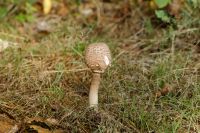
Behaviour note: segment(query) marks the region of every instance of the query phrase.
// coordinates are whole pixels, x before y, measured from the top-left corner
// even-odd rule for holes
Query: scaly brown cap
[[[85,57],[86,63],[90,69],[94,72],[103,73],[107,67],[111,64],[111,53],[109,47],[104,43],[92,43],[94,44],[90,44],[86,49],[85,53]]]

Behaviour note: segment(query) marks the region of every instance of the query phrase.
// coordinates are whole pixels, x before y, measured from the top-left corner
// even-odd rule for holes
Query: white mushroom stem
[[[92,107],[97,107],[98,105],[98,91],[101,78],[101,77],[100,73],[93,73],[92,81],[91,84],[89,94],[89,106]]]

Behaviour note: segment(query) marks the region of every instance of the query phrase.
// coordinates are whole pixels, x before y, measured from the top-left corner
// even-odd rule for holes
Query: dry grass
[[[130,11],[128,18],[123,18],[119,23],[106,21],[100,32],[98,27],[91,28],[89,25],[84,28],[79,25],[73,20],[63,22],[59,25],[60,29],[53,33],[44,37],[37,42],[32,42],[22,37],[11,27],[6,27],[2,24],[2,33],[7,33],[9,36],[0,33],[1,38],[18,41],[20,47],[9,48],[0,54],[0,108],[13,116],[18,121],[22,121],[32,117],[53,118],[59,120],[59,126],[67,131],[76,132],[171,132],[200,132],[200,94],[199,61],[199,54],[196,50],[195,42],[198,42],[200,33],[198,27],[199,25],[194,14],[194,19],[187,20],[189,16],[185,15],[183,20],[179,22],[179,29],[172,29],[168,28],[162,29],[158,28],[152,33],[153,35],[147,33],[144,24],[145,23],[144,16],[136,15],[141,10],[138,9]],[[83,55],[84,49],[89,43],[101,41],[107,42],[110,47],[113,54],[113,60],[112,67],[107,70],[102,79],[99,95],[99,113],[88,109],[88,89],[90,84],[91,74],[85,65]],[[168,93],[160,97],[156,97],[156,92],[160,91],[165,84],[169,84],[172,90]]]

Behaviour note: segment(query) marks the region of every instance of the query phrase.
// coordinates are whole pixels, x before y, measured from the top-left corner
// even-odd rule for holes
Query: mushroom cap
[[[104,43],[92,43],[94,44],[90,44],[86,49],[85,53],[85,57],[86,63],[88,66],[93,72],[102,73],[105,71],[108,66],[110,66],[111,62],[111,53],[109,47]]]

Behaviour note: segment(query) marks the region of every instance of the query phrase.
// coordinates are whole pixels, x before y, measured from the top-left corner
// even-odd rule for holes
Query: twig
[[[2,32],[0,32],[1,35],[9,36],[15,38],[21,39],[22,40],[26,40],[26,38],[25,37],[17,36],[15,35]]]
[[[183,34],[190,32],[196,31],[200,30],[200,28],[189,28],[191,29],[187,29],[180,31],[178,31],[174,34],[178,35]]]
[[[113,60],[114,61],[116,61],[119,57],[125,53],[127,52],[125,51],[120,52],[118,55],[117,54]]]
[[[65,70],[57,71],[59,70],[46,71],[42,72],[46,74],[61,73],[68,73],[75,72],[73,73],[78,72],[87,71],[91,69],[88,68],[85,68],[81,69],[77,69]]]

